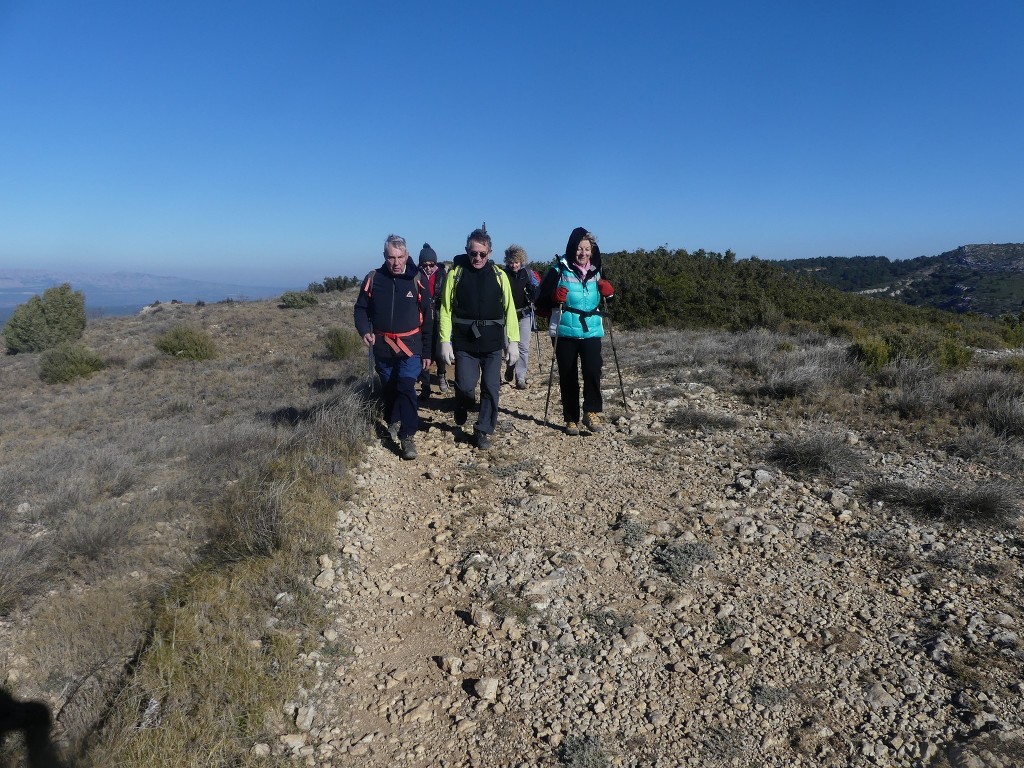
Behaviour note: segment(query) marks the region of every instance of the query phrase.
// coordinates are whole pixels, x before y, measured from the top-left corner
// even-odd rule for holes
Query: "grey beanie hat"
[[[426,262],[430,262],[437,263],[438,260],[436,252],[432,249],[428,243],[425,243],[419,253],[418,260],[418,265],[421,266]]]

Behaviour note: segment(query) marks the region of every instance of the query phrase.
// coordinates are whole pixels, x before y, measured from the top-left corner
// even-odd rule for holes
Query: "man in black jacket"
[[[418,269],[410,261],[405,239],[395,235],[389,235],[385,243],[383,265],[366,276],[355,305],[354,314],[355,325],[366,346],[373,350],[376,370],[381,380],[384,414],[388,421],[390,436],[400,445],[402,458],[417,458],[413,437],[418,429],[417,399],[415,385],[418,378],[430,364],[433,318],[430,293],[423,283]]]

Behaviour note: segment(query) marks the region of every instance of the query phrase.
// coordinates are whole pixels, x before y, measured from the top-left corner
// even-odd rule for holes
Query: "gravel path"
[[[379,766],[1023,766],[1021,535],[923,524],[883,505],[866,503],[856,479],[822,480],[789,477],[763,460],[779,423],[765,409],[699,384],[670,387],[627,381],[628,412],[617,389],[606,389],[606,429],[572,438],[542,423],[546,390],[538,378],[527,392],[503,387],[499,428],[492,450],[479,453],[451,419],[452,398],[436,396],[423,406],[418,460],[404,463],[386,437],[369,446],[355,498],[338,513],[337,552],[324,554],[316,586],[337,618],[320,651],[306,658],[320,682],[288,705],[297,728],[260,750],[294,754],[299,764]],[[969,471],[938,455],[896,456],[874,450],[871,436],[850,434],[846,442],[863,456],[868,475],[919,479]],[[670,415],[684,407],[739,420],[734,428],[675,431]],[[606,387],[614,384],[614,367],[606,364]],[[550,411],[560,413],[556,386]]]

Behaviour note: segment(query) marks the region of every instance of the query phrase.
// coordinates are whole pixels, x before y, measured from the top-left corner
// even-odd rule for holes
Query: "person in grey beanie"
[[[438,388],[441,393],[448,393],[449,387],[446,378],[446,363],[441,357],[439,351],[439,327],[437,323],[438,314],[446,273],[444,265],[439,262],[436,253],[428,243],[424,243],[418,258],[418,265],[423,282],[428,288],[431,299],[433,326],[432,353],[431,358],[436,364]],[[420,380],[420,399],[428,399],[431,393],[430,374],[429,369],[423,371]]]

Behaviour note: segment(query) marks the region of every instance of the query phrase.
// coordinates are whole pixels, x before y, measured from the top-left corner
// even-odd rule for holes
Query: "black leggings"
[[[560,391],[565,422],[580,422],[580,414],[578,366],[582,369],[583,389],[583,412],[600,413],[603,409],[600,381],[603,362],[601,351],[601,337],[582,339],[559,337],[554,351],[558,366]]]

